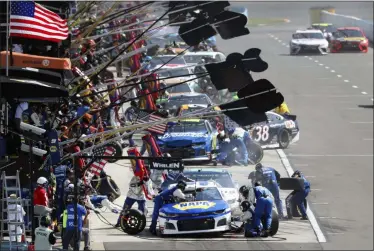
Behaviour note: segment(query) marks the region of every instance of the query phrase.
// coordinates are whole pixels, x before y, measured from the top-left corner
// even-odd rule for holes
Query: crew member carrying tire
[[[294,173],[291,177],[294,178],[302,179],[304,183],[304,188],[301,190],[297,190],[292,192],[286,199],[286,205],[294,205],[298,208],[301,215],[301,220],[308,220],[306,209],[306,199],[310,192],[310,183],[301,172],[297,170]],[[290,219],[290,214],[289,217]]]

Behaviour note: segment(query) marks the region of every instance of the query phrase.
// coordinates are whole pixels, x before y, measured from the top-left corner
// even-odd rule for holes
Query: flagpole
[[[9,39],[10,27],[10,23],[9,21],[10,17],[9,6],[10,0],[8,0],[7,3],[7,10],[6,14],[7,20],[7,24],[6,41],[6,75],[8,78],[9,74]]]

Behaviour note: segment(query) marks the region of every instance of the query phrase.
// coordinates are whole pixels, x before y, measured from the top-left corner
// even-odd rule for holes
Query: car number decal
[[[289,121],[285,121],[285,126],[287,129],[291,129],[296,127],[295,122],[291,120],[287,120]]]
[[[269,126],[267,125],[263,125],[265,126],[259,126],[255,127],[254,132],[256,136],[254,140],[258,142],[261,141],[267,141],[269,138]]]

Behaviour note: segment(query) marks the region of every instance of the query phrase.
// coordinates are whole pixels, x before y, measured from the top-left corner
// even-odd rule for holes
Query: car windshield
[[[184,55],[184,60],[185,58],[186,63],[199,63],[203,58],[207,58],[208,57],[213,59],[214,57],[211,55]]]
[[[346,29],[342,30],[338,30],[338,32],[336,34],[337,37],[363,37],[363,33],[362,35],[361,31],[352,29]]]
[[[235,188],[235,184],[233,182],[231,177],[229,173],[224,173],[206,172],[186,172],[183,174],[187,177],[196,181],[206,181],[213,180],[220,184],[223,188]]]
[[[319,33],[315,32],[317,33],[310,33],[304,32],[306,33],[296,33],[292,35],[292,38],[295,39],[322,39],[324,38],[323,34]]]
[[[184,75],[188,75],[191,74],[187,68],[182,68],[184,69],[176,69],[165,71],[159,72],[158,74],[160,78],[175,77],[183,76],[185,77],[190,77],[188,76],[184,76]]]
[[[174,125],[173,125],[167,129],[167,132],[170,133],[190,132],[208,133],[205,123],[202,121],[201,122],[184,122]]]
[[[322,31],[326,30],[326,32],[331,32],[329,33],[336,31],[336,27],[335,29],[334,26],[330,25],[326,26],[318,25],[314,25],[312,27],[315,29],[317,29]]]
[[[196,194],[196,198],[195,196],[196,201],[204,201],[209,200],[207,201],[218,200],[223,200],[223,199],[219,191],[216,187],[210,187],[208,188],[203,188],[197,189]]]
[[[182,109],[181,114],[181,115],[185,115],[185,114],[193,112],[204,109],[204,107],[188,107],[188,109]]]
[[[210,104],[209,100],[208,100],[207,96],[203,95],[200,95],[196,96],[176,96],[172,98],[169,99],[164,108],[167,109],[178,109],[181,105],[188,104],[197,104],[206,105]]]
[[[153,57],[150,63],[151,67],[154,67],[158,65],[162,65],[166,63],[171,64],[180,64],[185,65],[186,63],[183,58],[184,57],[167,56],[163,56],[161,57]]]
[[[181,84],[179,85],[178,85],[171,87],[168,89],[166,90],[170,93],[178,93],[187,92],[191,92],[191,89],[188,84]]]

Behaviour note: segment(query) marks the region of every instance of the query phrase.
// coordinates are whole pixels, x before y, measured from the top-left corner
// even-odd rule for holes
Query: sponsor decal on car
[[[202,137],[206,138],[210,136],[203,133],[185,132],[187,133],[168,133],[161,137],[161,138],[166,139],[164,138],[177,137]]]
[[[185,202],[174,205],[173,207],[176,209],[183,211],[191,209],[207,209],[215,206],[216,203],[207,201],[195,201],[193,202]]]

